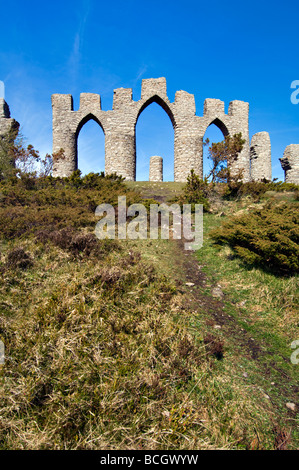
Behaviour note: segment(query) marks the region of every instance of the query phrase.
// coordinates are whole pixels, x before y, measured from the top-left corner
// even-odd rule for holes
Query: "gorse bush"
[[[241,181],[232,181],[225,186],[224,194],[224,198],[229,199],[240,198],[249,195],[253,197],[255,201],[259,201],[262,196],[268,191],[283,192],[292,192],[297,193],[299,188],[297,184],[289,183],[264,180],[260,181],[253,181],[244,183]]]
[[[187,182],[184,188],[183,194],[173,201],[178,203],[182,205],[185,204],[190,204],[193,206],[196,204],[202,204],[204,212],[209,212],[210,206],[208,198],[212,191],[212,187],[206,180],[201,180],[199,176],[192,169],[190,173],[187,178]]]
[[[217,244],[228,244],[240,258],[248,264],[258,266],[270,270],[279,274],[288,275],[298,273],[299,269],[299,239],[298,216],[298,203],[292,203],[274,204],[269,203],[265,206],[245,214],[231,217],[228,221],[224,222],[220,228],[211,232],[211,236]]]

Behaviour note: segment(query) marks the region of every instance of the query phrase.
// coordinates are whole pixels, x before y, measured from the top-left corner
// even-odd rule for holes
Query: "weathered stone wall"
[[[250,181],[250,160],[248,118],[249,107],[248,103],[240,101],[232,101],[229,105],[228,113],[225,114],[223,101],[215,99],[206,99],[204,103],[204,111],[203,116],[196,116],[194,95],[181,90],[176,92],[174,102],[170,102],[167,95],[166,80],[164,77],[156,79],[148,79],[142,80],[141,99],[135,102],[132,97],[132,89],[121,88],[114,90],[113,109],[108,111],[101,111],[101,105],[100,96],[86,93],[80,95],[80,107],[78,111],[73,111],[73,104],[71,95],[52,95],[53,119],[53,153],[64,148],[65,158],[55,162],[53,172],[54,176],[67,176],[77,168],[77,137],[82,126],[90,119],[97,121],[105,133],[105,173],[115,172],[123,176],[128,180],[135,180],[136,174],[136,134],[135,129],[139,116],[145,108],[153,102],[159,104],[169,116],[174,129],[174,180],[184,182],[192,169],[203,178],[203,140],[206,130],[211,124],[215,124],[226,135],[232,135],[241,132],[246,144],[232,168],[233,173],[243,170],[243,181]]]
[[[163,158],[159,156],[151,156],[150,160],[149,181],[154,182],[163,182]]]
[[[285,182],[290,183],[299,184],[299,144],[292,144],[287,146],[284,152],[283,158],[280,159],[281,165],[285,173]]]
[[[251,140],[250,153],[250,157],[251,169],[250,173],[252,181],[259,181],[263,179],[272,180],[271,159],[271,148],[270,137],[267,132],[260,132],[252,136]]]
[[[238,157],[237,161],[234,162],[231,168],[232,173],[235,174],[242,170],[243,174],[243,181],[250,181],[249,145],[249,130],[248,125],[249,103],[237,100],[230,102],[227,115],[225,114],[224,103],[222,100],[208,98],[210,99],[205,99],[203,117],[196,116],[195,119],[197,127],[197,135],[201,135],[202,140],[208,127],[212,124],[216,125],[222,132],[224,136],[228,135],[232,136],[238,133],[242,133],[242,137],[245,141],[243,148]],[[203,176],[202,170],[198,172],[201,177]]]

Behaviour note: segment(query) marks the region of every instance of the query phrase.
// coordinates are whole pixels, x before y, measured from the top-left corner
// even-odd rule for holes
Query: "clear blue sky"
[[[182,89],[195,95],[196,113],[202,115],[204,98],[217,98],[225,101],[226,111],[230,101],[236,99],[248,101],[250,105],[250,136],[259,131],[268,131],[271,137],[273,177],[284,178],[278,159],[288,144],[299,143],[299,106],[291,103],[291,82],[299,78],[298,20],[299,4],[293,1],[275,2],[270,1],[230,2],[171,1],[155,0],[144,2],[132,0],[123,1],[69,0],[47,2],[18,0],[1,4],[0,53],[0,78],[5,84],[5,97],[11,109],[12,116],[20,122],[23,134],[42,154],[52,151],[52,122],[51,93],[72,93],[76,110],[78,108],[80,92],[101,93],[103,110],[112,109],[113,89],[120,87],[132,87],[134,100],[140,99],[141,79],[166,76],[169,99],[173,101],[176,90]],[[173,131],[169,119],[162,109],[153,103],[141,115],[137,125],[137,179],[148,179],[148,163],[150,155],[160,155],[164,157],[165,179],[173,178]],[[79,134],[79,166],[84,172],[104,170],[104,137],[100,128],[90,121]],[[223,137],[210,130],[210,137],[219,140]]]

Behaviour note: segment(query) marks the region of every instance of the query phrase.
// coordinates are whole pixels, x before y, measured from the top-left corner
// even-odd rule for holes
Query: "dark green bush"
[[[190,173],[187,178],[187,182],[182,195],[170,202],[177,202],[182,205],[185,204],[190,204],[193,206],[196,204],[202,204],[204,212],[208,212],[210,208],[210,204],[208,199],[211,194],[213,190],[213,184],[207,182],[207,180],[201,180],[199,176],[192,169]],[[194,208],[192,206],[192,211]]]
[[[265,179],[261,181],[253,181],[244,183],[241,181],[233,181],[226,185],[224,193],[224,198],[228,199],[232,199],[237,198],[248,195],[252,196],[255,200],[259,200],[266,191],[285,192],[285,191],[297,193],[299,188],[297,184],[290,183],[271,181]]]
[[[231,217],[228,221],[224,222],[220,228],[211,232],[211,236],[217,244],[228,244],[240,258],[248,264],[258,266],[279,274],[290,275],[297,273],[299,270],[299,252],[298,203],[284,203],[279,205],[275,205],[268,203],[264,208],[255,210],[243,215]]]

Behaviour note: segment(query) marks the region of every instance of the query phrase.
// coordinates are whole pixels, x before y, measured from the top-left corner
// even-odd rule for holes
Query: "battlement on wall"
[[[134,101],[132,88],[118,88],[114,90],[112,110],[103,111],[101,107],[101,95],[92,93],[81,93],[79,110],[74,111],[73,104],[73,97],[69,94],[52,94],[53,120],[53,151],[64,148],[66,157],[65,162],[56,165],[54,172],[56,176],[67,175],[77,168],[77,138],[81,128],[90,119],[95,119],[102,128],[105,134],[105,171],[109,173],[114,172],[122,175],[129,180],[135,180],[136,160],[136,126],[139,116],[147,106],[154,102],[158,103],[168,115],[173,125],[174,131],[174,165],[175,181],[185,181],[192,168],[203,178],[203,141],[206,130],[211,124],[215,124],[222,132],[224,136],[241,133],[245,143],[231,172],[242,171],[244,181],[266,177],[271,178],[271,146],[269,137],[262,133],[257,133],[253,138],[250,150],[248,121],[249,109],[249,103],[237,99],[230,102],[226,114],[224,101],[217,99],[208,98],[204,100],[203,115],[197,117],[194,95],[182,90],[176,91],[174,102],[170,101],[167,95],[167,85],[165,77],[142,79],[140,100]],[[291,165],[294,173],[294,158],[298,159],[296,148],[296,156],[293,152],[282,162],[284,166]],[[8,116],[9,110],[0,101],[0,114]]]
[[[58,113],[61,112],[65,112],[74,111],[73,100],[73,96],[70,94],[52,94],[52,105],[53,111]],[[89,93],[80,93],[80,110],[91,109],[101,110],[101,98],[99,94]]]
[[[94,108],[96,110],[101,110],[101,97],[99,94],[89,93],[81,93],[80,96],[80,110],[83,110],[87,108],[90,110]]]
[[[229,113],[225,114],[225,105],[223,101],[216,99],[207,98],[204,102],[204,116],[216,115],[214,116],[222,115],[238,117],[247,117],[249,112],[249,103],[243,101],[237,100],[232,101],[229,103],[228,112]]]
[[[114,90],[113,103],[113,110],[117,110],[125,108],[128,104],[132,103],[132,89],[130,88],[119,88]]]
[[[71,94],[53,94],[51,98],[52,98],[52,105],[53,111],[73,111],[73,98]]]
[[[180,113],[182,115],[187,115],[194,116],[196,111],[195,100],[194,95],[182,90],[180,90],[176,92],[175,96],[175,100],[174,104],[177,111],[178,109]]]
[[[159,77],[161,78],[151,79],[143,79],[142,81],[141,92],[141,100],[145,100],[155,95],[168,99],[167,97],[167,93],[166,78],[164,77]]]
[[[224,102],[218,99],[214,99],[208,98],[204,100],[204,110],[203,112],[204,116],[214,115],[215,116],[224,114]]]
[[[194,95],[182,90],[178,90],[175,95],[174,103],[170,103],[167,94],[167,86],[165,77],[159,77],[161,78],[142,79],[141,96],[140,102],[158,99],[168,104],[174,106],[174,111],[183,116],[194,116],[196,112],[195,100]],[[234,117],[248,119],[249,103],[238,100],[234,100],[229,103],[228,113],[225,115],[225,106],[224,102],[218,99],[206,98],[204,102],[203,116],[206,117],[214,116],[214,118],[221,116]],[[125,111],[126,107],[133,103],[139,103],[133,100],[133,93],[132,88],[118,88],[114,90],[112,111]],[[52,106],[55,111],[59,112],[74,111],[73,104],[73,97],[69,94],[52,94]],[[99,94],[89,93],[80,93],[80,110],[102,110],[101,105],[101,98]]]
[[[234,100],[229,103],[228,114],[229,116],[233,116],[240,117],[247,116],[248,118],[249,108],[249,103],[247,102],[242,101],[238,100]]]

